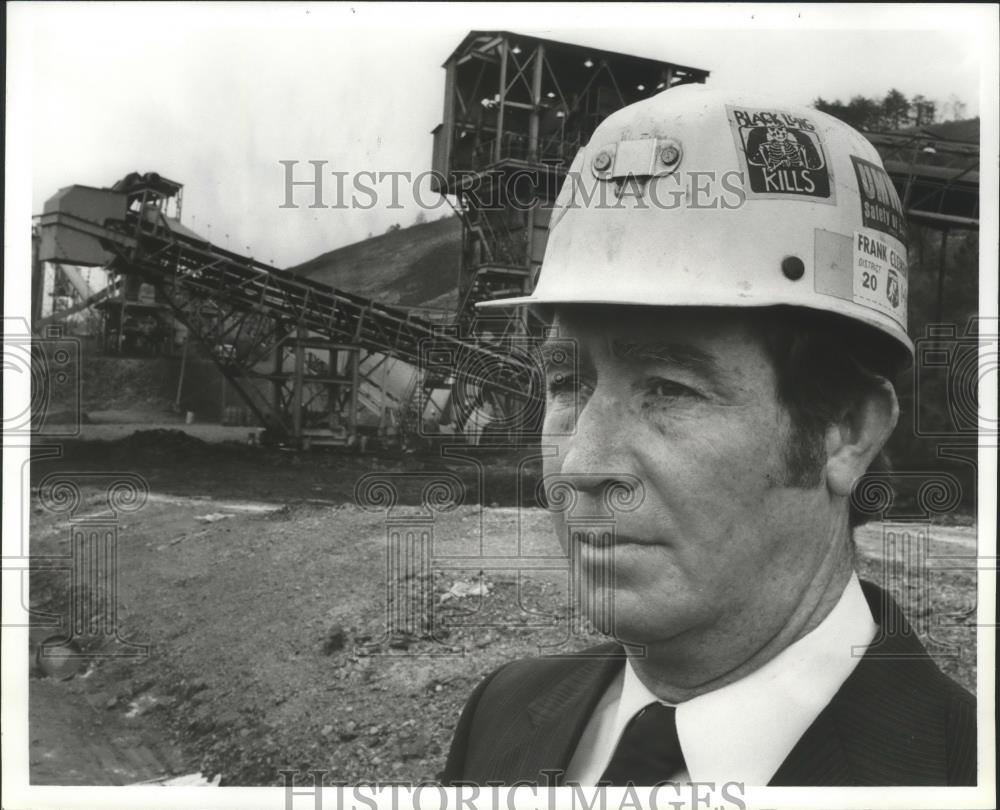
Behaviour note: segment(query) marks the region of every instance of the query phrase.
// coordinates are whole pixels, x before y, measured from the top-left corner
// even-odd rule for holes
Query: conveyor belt
[[[285,335],[303,334],[394,356],[443,378],[451,378],[490,386],[494,391],[519,400],[536,399],[540,394],[538,367],[523,352],[519,356],[499,345],[465,339],[410,313],[241,256],[171,227],[171,221],[152,208],[142,216],[131,210],[124,221],[107,220],[101,224],[63,210],[42,214],[40,228],[54,230],[56,242],[60,232],[70,231],[97,239],[103,248],[114,255],[120,266],[156,285],[181,320],[198,334],[199,327],[192,302],[209,302],[226,312],[265,317],[280,325]],[[240,369],[222,368],[260,418],[265,419],[266,407],[239,381]],[[199,335],[207,344],[218,340],[220,336]],[[241,376],[253,376],[246,361]]]

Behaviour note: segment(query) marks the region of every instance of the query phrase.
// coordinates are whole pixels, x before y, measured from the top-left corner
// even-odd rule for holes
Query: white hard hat
[[[863,136],[839,120],[811,108],[783,104],[761,97],[725,95],[703,85],[684,85],[619,110],[604,121],[576,157],[554,207],[545,256],[537,286],[530,296],[480,303],[480,307],[564,304],[766,307],[785,304],[833,313],[873,327],[889,337],[912,359],[913,346],[906,332],[907,282],[905,219],[895,190],[875,149]]]

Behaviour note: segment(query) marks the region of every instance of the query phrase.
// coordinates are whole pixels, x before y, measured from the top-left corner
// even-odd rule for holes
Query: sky
[[[310,194],[296,192],[297,208],[284,208],[286,160],[297,161],[295,179],[312,177],[309,160],[323,160],[327,171],[423,172],[431,169],[431,130],[441,121],[445,73],[441,65],[470,29],[502,29],[710,69],[709,83],[719,88],[760,91],[798,103],[863,95],[880,97],[892,88],[945,102],[958,97],[971,117],[980,113],[984,48],[982,10],[968,7],[760,5],[551,5],[418,6],[204,3],[199,5],[15,3],[8,5],[8,131],[22,136],[8,141],[7,168],[16,160],[30,190],[32,214],[61,187],[73,184],[108,186],[131,171],[154,171],[185,184],[183,223],[219,245],[286,267],[399,224],[410,225],[422,210],[404,186],[393,209],[387,192],[373,208],[310,209]],[[451,210],[424,187],[422,199],[437,206],[424,215],[433,220]]]

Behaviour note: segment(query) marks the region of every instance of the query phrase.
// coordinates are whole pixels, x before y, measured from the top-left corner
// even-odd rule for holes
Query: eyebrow
[[[722,374],[717,359],[713,354],[689,344],[666,341],[633,342],[614,339],[612,343],[612,352],[617,358],[629,360],[652,360],[669,364],[703,376],[714,382],[720,382]],[[575,352],[567,350],[566,339],[548,339],[539,347],[542,363],[548,368],[564,366],[573,362]],[[557,359],[561,353],[567,356],[561,360]]]
[[[633,342],[614,340],[612,344],[612,350],[615,356],[624,359],[652,360],[666,363],[702,375],[716,382],[720,377],[720,369],[716,358],[713,354],[689,344],[664,341],[640,342]]]

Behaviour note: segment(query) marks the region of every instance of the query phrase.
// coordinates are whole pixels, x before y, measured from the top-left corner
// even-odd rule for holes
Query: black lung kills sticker
[[[894,186],[884,169],[873,163],[852,155],[851,158],[858,183],[861,197],[862,219],[864,225],[890,235],[906,243],[906,227],[904,213]]]
[[[808,119],[780,111],[738,108],[730,108],[732,126],[747,170],[750,197],[796,198],[803,197],[831,199],[831,180],[827,157],[815,127]]]

